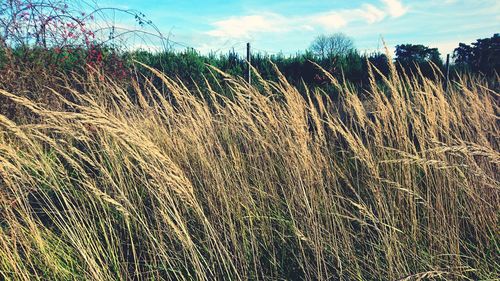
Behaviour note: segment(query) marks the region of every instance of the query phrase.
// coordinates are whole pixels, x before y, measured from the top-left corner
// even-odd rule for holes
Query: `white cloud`
[[[322,15],[320,15],[313,17],[312,18],[312,22],[318,24],[327,29],[338,29],[347,25],[347,21],[343,16],[336,12],[333,12]]]
[[[378,6],[366,3],[362,4],[359,8],[335,10],[306,15],[286,16],[275,13],[268,13],[238,16],[216,21],[212,23],[213,29],[205,33],[212,37],[234,39],[250,38],[257,34],[268,33],[281,33],[299,30],[313,30],[320,29],[328,32],[345,27],[352,22],[364,22],[368,24],[373,24],[381,21],[390,16],[394,18],[403,16],[409,9],[399,0],[380,0]]]
[[[391,17],[400,17],[404,15],[408,10],[408,8],[404,6],[402,2],[399,0],[382,0],[383,4],[384,2],[386,6],[386,9]]]
[[[368,23],[375,23],[383,20],[386,16],[386,12],[370,4],[364,4],[360,10],[360,14],[367,22]]]
[[[270,13],[265,15],[253,15],[238,17],[233,17],[225,20],[217,21],[211,24],[216,28],[206,33],[209,35],[216,37],[242,38],[249,37],[252,33],[261,32],[278,32],[287,31],[288,28],[285,20],[279,15]]]

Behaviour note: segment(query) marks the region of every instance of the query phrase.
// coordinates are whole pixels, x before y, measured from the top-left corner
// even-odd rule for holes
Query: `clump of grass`
[[[302,93],[288,83],[278,71],[279,82],[259,80],[252,87],[239,78],[213,72],[226,78],[219,86],[207,82],[189,90],[182,82],[150,69],[164,85],[157,87],[147,79],[140,85],[133,81],[132,93],[109,78],[102,79],[90,72],[87,77],[65,77],[56,88],[65,88],[67,93],[51,92],[57,108],[35,102],[15,92],[0,91],[1,96],[37,117],[28,122],[14,121],[0,114],[0,273],[4,279],[91,279],[95,280],[150,279],[180,280],[247,279],[335,279],[350,280],[491,279],[500,275],[498,239],[499,192],[498,93],[476,77],[464,77],[445,92],[440,81],[391,73],[382,86],[373,82],[364,99],[348,85],[329,76],[340,95],[337,103],[319,89],[310,89]],[[66,85],[69,80],[80,82],[78,90]]]

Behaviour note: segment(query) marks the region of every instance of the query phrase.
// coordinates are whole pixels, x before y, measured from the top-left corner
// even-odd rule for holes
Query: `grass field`
[[[381,83],[372,82],[370,91],[360,93],[330,77],[339,94],[335,102],[320,90],[300,92],[280,77],[280,82],[256,80],[253,88],[237,77],[227,77],[220,83],[200,83],[194,91],[176,80],[150,69],[164,85],[160,88],[145,80],[130,83],[133,94],[112,78],[89,72],[87,76],[64,77],[52,88],[65,90],[46,91],[51,104],[38,102],[23,93],[23,88],[0,91],[0,95],[29,117],[0,115],[0,275],[7,280],[248,280],[496,280],[500,276],[499,237],[500,194],[499,185],[499,92],[485,80],[470,75],[452,83],[446,93],[441,81],[421,77],[411,78],[394,72]]]

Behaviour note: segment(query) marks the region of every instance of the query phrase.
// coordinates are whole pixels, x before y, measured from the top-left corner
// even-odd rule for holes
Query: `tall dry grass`
[[[0,273],[3,279],[14,280],[120,280],[124,279],[157,280],[298,280],[421,280],[494,279],[500,275],[499,244],[499,161],[498,94],[478,78],[464,77],[445,93],[441,82],[423,78],[415,79],[393,73],[379,85],[373,82],[365,100],[348,85],[329,77],[339,92],[339,102],[333,102],[321,89],[300,93],[277,72],[280,82],[258,81],[258,87],[251,87],[239,78],[225,76],[224,85],[205,84],[192,91],[180,82],[151,69],[163,83],[168,95],[147,80],[140,86],[134,81],[134,96],[108,78],[101,82],[96,75],[65,77],[59,88],[67,84],[65,95],[52,90],[51,100],[63,105],[57,109],[33,101],[16,92],[0,91],[1,96],[34,115],[30,122],[15,122],[0,114]],[[77,90],[69,86],[76,81],[83,86]]]

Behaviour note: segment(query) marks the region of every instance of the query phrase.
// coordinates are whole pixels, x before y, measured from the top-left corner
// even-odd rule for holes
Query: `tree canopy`
[[[336,56],[343,56],[355,50],[354,42],[351,38],[346,35],[342,33],[336,33],[329,35],[320,35],[315,38],[311,44],[309,50],[318,57],[325,58]]]
[[[500,36],[498,33],[489,38],[479,39],[470,45],[462,43],[454,50],[453,57],[455,59],[455,63],[459,66],[467,68],[474,71],[479,71],[487,74],[498,73],[500,72]]]
[[[395,52],[397,61],[403,64],[414,63],[422,63],[431,61],[437,64],[442,64],[441,57],[440,59],[440,54],[437,48],[431,48],[423,45],[417,44],[403,44],[401,45],[397,45]]]

